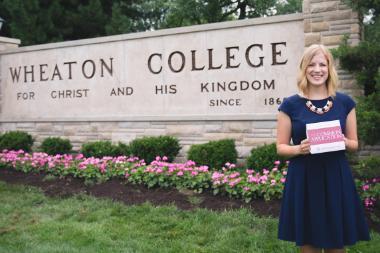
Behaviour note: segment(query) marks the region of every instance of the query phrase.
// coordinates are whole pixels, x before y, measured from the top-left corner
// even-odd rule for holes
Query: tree
[[[164,27],[174,27],[199,24],[211,23],[239,19],[251,18],[263,16],[274,15],[273,9],[275,8],[276,0],[266,0],[268,1],[260,0],[205,0],[201,1],[193,0],[178,0],[173,2],[168,11],[166,22],[164,23]]]
[[[177,0],[69,0],[30,0],[26,1],[20,0],[0,0],[0,14],[7,22],[1,34],[7,36],[21,39],[22,45],[30,45],[67,40],[71,40],[116,34],[134,32],[217,22],[289,13],[299,11],[302,0]]]
[[[288,0],[286,1],[277,1],[276,6],[275,4],[276,15],[289,14],[293,13],[302,12],[302,0]]]
[[[49,25],[50,21],[49,12],[40,8],[39,1],[37,0],[24,1],[20,0],[4,0],[0,7],[2,11],[1,13],[2,17],[7,20],[9,25],[8,32],[11,32],[12,36],[18,38],[22,40],[24,44],[37,44],[42,43],[47,40],[47,36],[51,29],[50,25]],[[40,15],[45,15],[47,20],[49,20],[49,22],[41,22]],[[34,13],[39,15],[33,15]],[[54,34],[53,36],[52,36],[54,41]]]

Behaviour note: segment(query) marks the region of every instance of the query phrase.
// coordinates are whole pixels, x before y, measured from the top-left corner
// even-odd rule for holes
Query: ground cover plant
[[[102,200],[81,194],[65,198],[51,198],[43,195],[39,189],[28,186],[11,185],[0,181],[0,248],[0,252],[8,253],[18,252],[41,253],[68,252],[72,253],[81,252],[142,252],[146,253],[175,252],[243,252],[266,253],[278,252],[285,253],[295,253],[299,251],[293,244],[275,239],[277,234],[277,217],[260,217],[250,210],[243,208],[237,210],[221,211],[212,211],[205,209],[196,209],[189,211],[181,210],[172,205],[157,206],[147,203],[141,205],[129,206],[109,200]],[[347,249],[347,253],[374,253],[380,246],[380,235],[372,230],[371,235],[373,241],[360,243]]]

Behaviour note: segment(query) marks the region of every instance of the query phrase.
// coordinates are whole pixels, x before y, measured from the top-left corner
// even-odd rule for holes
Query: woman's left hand
[[[346,150],[351,151],[356,151],[358,147],[358,145],[357,141],[353,140],[351,140],[347,138],[344,135],[344,141]]]

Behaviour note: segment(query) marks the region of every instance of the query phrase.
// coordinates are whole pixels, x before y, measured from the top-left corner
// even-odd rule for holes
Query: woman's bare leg
[[[313,247],[310,245],[303,245],[305,246],[301,246],[301,253],[322,253],[322,250],[318,248]]]
[[[325,249],[324,252],[327,253],[345,253],[345,249],[344,248],[342,249]]]

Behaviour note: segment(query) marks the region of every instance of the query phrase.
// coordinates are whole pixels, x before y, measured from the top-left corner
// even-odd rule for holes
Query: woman
[[[338,79],[331,54],[323,45],[313,45],[306,49],[301,60],[299,74],[297,82],[299,93],[285,99],[279,108],[277,127],[277,151],[279,155],[291,157],[283,196],[279,227],[279,239],[295,242],[297,246],[301,246],[301,252],[306,253],[326,252],[331,253],[345,252],[344,245],[354,245],[358,240],[369,240],[369,234],[363,211],[362,205],[357,193],[352,175],[344,151],[339,151],[316,154],[310,154],[310,144],[306,137],[306,124],[326,121],[339,120],[344,136],[345,147],[347,151],[357,151],[358,145],[355,107],[355,103],[349,96],[336,92]]]

